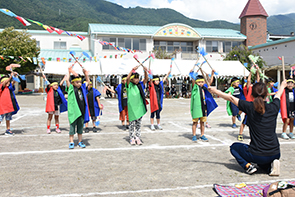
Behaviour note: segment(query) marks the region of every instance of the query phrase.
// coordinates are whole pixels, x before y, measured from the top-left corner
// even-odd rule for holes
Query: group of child
[[[64,77],[60,83],[54,81],[49,84],[46,89],[47,97],[46,107],[45,111],[48,113],[47,124],[47,134],[51,133],[50,125],[54,114],[55,123],[56,127],[55,131],[60,134],[59,121],[59,114],[68,110],[68,118],[70,125],[69,137],[70,139],[69,148],[74,149],[74,134],[78,133],[78,146],[84,148],[86,147],[82,140],[83,129],[85,124],[85,133],[89,132],[88,122],[91,118],[93,125],[92,131],[97,133],[96,123],[97,117],[101,116],[103,106],[100,102],[100,92],[94,88],[92,83],[89,79],[88,72],[83,68],[85,79],[84,83],[80,75],[72,75],[70,81],[70,68],[69,73]],[[157,129],[162,130],[160,123],[160,114],[163,109],[163,103],[164,89],[163,85],[170,73],[169,71],[162,81],[159,76],[155,75],[150,79],[147,68],[143,66],[144,74],[144,79],[140,81],[140,76],[136,71],[140,66],[135,66],[128,75],[123,75],[121,82],[114,91],[106,86],[106,89],[116,94],[118,99],[119,118],[123,128],[129,129],[129,140],[131,145],[142,145],[141,132],[141,125],[142,117],[147,113],[147,106],[149,103],[151,112],[150,119],[151,124],[150,129],[153,130]],[[208,141],[204,134],[207,118],[213,110],[218,107],[208,88],[213,81],[214,70],[212,70],[211,79],[207,76],[199,75],[192,79],[192,85],[190,109],[193,123],[192,128],[192,141],[197,141],[196,128],[200,128],[201,133],[200,138],[203,141]],[[0,92],[0,100],[1,104],[0,109],[0,122],[6,119],[6,135],[14,135],[10,130],[10,121],[13,115],[17,113],[19,109],[14,93],[14,81],[10,82],[13,76],[18,74],[12,71],[10,76],[1,77]],[[287,139],[295,139],[293,132],[295,113],[295,106],[294,79],[287,79],[287,86],[281,100],[281,113],[284,124],[283,129],[282,138]],[[231,87],[225,92],[242,100],[253,101],[252,95],[251,72],[248,77],[242,87],[239,79],[234,76],[231,80]],[[236,119],[241,120],[241,112],[237,106],[228,101],[226,107],[228,115],[232,117],[232,127],[237,128]],[[268,93],[267,102],[272,102],[275,93],[274,82],[273,78],[267,78]],[[241,125],[238,137],[238,141],[243,141],[243,130],[247,122],[247,115],[245,115]],[[66,82],[68,89],[68,98],[66,99],[59,86]],[[148,84],[150,95],[150,104],[145,98],[145,84]],[[256,82],[260,81],[258,70],[256,71]],[[289,135],[286,134],[287,126],[290,125],[290,131]],[[154,124],[154,117],[156,116],[157,125]],[[208,84],[204,83],[209,80]],[[195,72],[191,69],[191,73]],[[42,77],[47,81],[46,77]]]

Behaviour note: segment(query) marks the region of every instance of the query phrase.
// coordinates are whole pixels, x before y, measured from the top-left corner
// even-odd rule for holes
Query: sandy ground
[[[5,130],[5,125],[2,121],[0,128],[0,196],[129,196],[217,196],[212,188],[215,183],[227,185],[238,183],[263,183],[278,180],[295,180],[295,140],[284,140],[279,138],[281,146],[281,175],[277,177],[271,177],[259,170],[254,175],[247,175],[230,154],[229,147],[236,140],[239,128],[231,129],[231,117],[227,116],[225,109],[225,101],[217,99],[219,107],[210,115],[209,122],[212,128],[204,130],[209,142],[203,142],[199,140],[195,143],[191,141],[191,129],[192,123],[190,115],[190,99],[164,99],[164,111],[161,114],[161,123],[163,130],[150,131],[149,112],[144,116],[142,124],[142,138],[145,144],[141,146],[130,146],[128,142],[128,132],[121,128],[118,118],[117,99],[111,99],[101,100],[105,107],[99,128],[99,133],[91,132],[83,135],[83,140],[87,147],[83,149],[76,147],[72,150],[68,149],[69,139],[69,125],[66,113],[61,114],[60,119],[61,135],[54,132],[54,122],[52,122],[52,134],[46,134],[46,125],[47,115],[45,111],[45,102],[42,95],[17,96],[21,109],[11,122],[11,126],[15,136],[6,136],[2,134]],[[278,116],[277,132],[279,137],[282,130],[282,122]],[[244,143],[249,143],[249,133],[246,127]],[[77,144],[77,135],[74,140]],[[200,134],[199,129],[196,134]]]

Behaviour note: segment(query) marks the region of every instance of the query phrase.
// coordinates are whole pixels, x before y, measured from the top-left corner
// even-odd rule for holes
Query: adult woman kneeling
[[[265,100],[267,96],[268,92],[266,85],[261,82],[259,82],[253,85],[252,90],[253,102],[244,101],[230,95],[222,92],[213,87],[209,87],[208,90],[222,98],[231,102],[236,105],[239,109],[247,114],[247,124],[249,127],[251,141],[249,145],[241,143],[233,143],[230,148],[231,153],[240,165],[245,169],[247,174],[252,174],[257,171],[257,168],[250,163],[256,163],[259,167],[263,169],[272,176],[278,176],[280,172],[280,165],[279,161],[280,155],[280,145],[276,133],[277,116],[280,109],[280,98],[286,85],[286,81],[283,81],[280,88],[275,97],[272,103],[267,104]]]

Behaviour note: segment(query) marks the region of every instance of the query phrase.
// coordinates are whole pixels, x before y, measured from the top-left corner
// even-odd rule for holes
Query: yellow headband
[[[197,79],[196,82],[205,81],[204,79]]]
[[[53,86],[54,85],[58,85],[58,83],[56,82],[54,82],[49,85]]]
[[[231,83],[231,87],[233,84],[234,83],[240,81],[238,80],[234,81]]]
[[[72,82],[79,81],[83,81],[82,80],[81,78],[76,78],[72,80],[70,81]]]
[[[4,81],[9,79],[10,78],[6,78],[6,77],[2,79],[1,82],[2,83]]]
[[[286,81],[287,83],[290,82],[294,83],[294,80],[293,79],[289,79]],[[1,80],[1,82],[2,82],[2,81]]]
[[[122,77],[122,80],[126,80],[127,78],[128,77],[124,77],[123,79]],[[131,79],[131,78],[130,77],[130,79]]]
[[[91,80],[89,83],[90,84],[92,84]],[[84,81],[84,83],[87,83],[87,81]]]
[[[159,78],[154,78],[153,81],[159,80]]]

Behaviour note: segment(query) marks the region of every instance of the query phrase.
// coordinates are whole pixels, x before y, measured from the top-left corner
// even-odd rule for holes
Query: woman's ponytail
[[[254,98],[253,104],[254,106],[254,110],[258,113],[262,115],[265,113],[265,106],[264,99],[267,95],[268,91],[267,92],[267,88],[265,84],[261,82],[257,82],[259,83],[254,84],[252,88],[252,95]]]

